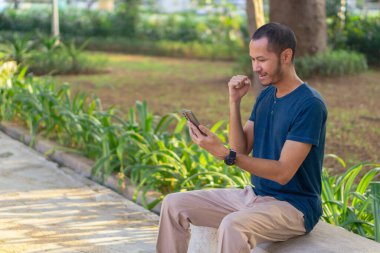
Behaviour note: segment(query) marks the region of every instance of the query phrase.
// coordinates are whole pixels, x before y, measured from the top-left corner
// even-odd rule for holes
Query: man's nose
[[[261,68],[260,64],[256,61],[253,61],[252,63],[252,67],[254,72],[259,72]]]

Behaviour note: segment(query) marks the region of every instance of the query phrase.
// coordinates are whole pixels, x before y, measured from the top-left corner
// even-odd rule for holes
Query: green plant
[[[29,37],[16,35],[11,37],[10,38],[5,40],[5,44],[4,44],[0,47],[0,51],[5,55],[3,56],[5,60],[15,60],[18,64],[23,63],[30,53],[34,47],[36,43],[28,38]]]
[[[54,52],[54,50],[58,49],[60,44],[59,37],[53,37],[42,34],[44,33],[39,32],[37,33],[39,48],[40,46],[41,51],[52,53]]]
[[[83,54],[84,49],[87,45],[88,43],[88,39],[79,46],[77,46],[74,40],[67,44],[62,44],[64,51],[69,57],[71,63],[70,72],[73,73],[77,73],[84,72],[85,69],[86,71],[86,62],[90,61],[86,59]]]
[[[380,65],[380,53],[378,49],[380,46],[380,27],[379,14],[375,15],[347,15],[343,23],[338,19],[336,17],[328,19],[328,34],[330,47],[334,50],[346,50],[359,52],[365,55],[370,65]]]
[[[367,57],[369,64],[380,65],[380,27],[380,17],[378,14],[377,16],[359,17],[348,17],[345,29],[346,39],[346,45],[347,49],[357,51],[363,54]]]
[[[17,64],[15,61],[1,62],[0,60],[0,88],[11,87],[12,85],[12,78],[17,69]]]
[[[340,50],[335,51],[330,51],[323,53],[311,56],[306,56],[298,58],[295,58],[295,64],[296,70],[298,74],[301,78],[306,78],[314,76],[338,76],[354,74],[359,73],[366,71],[368,67],[365,56],[359,53],[355,52]],[[247,75],[251,77],[253,76],[253,73],[251,59],[247,53],[242,53],[235,68],[237,70],[243,71]]]
[[[209,43],[203,43],[195,41],[185,42],[162,40],[157,41],[133,39],[126,39],[122,37],[103,38],[101,37],[93,37],[87,46],[91,50],[114,52],[121,52],[131,54],[138,54],[164,56],[178,57],[202,59],[223,60],[232,60],[236,58],[237,52],[242,51],[242,47],[239,43],[227,45],[222,42],[216,42],[215,44]]]
[[[139,20],[139,8],[138,8],[141,1],[142,0],[121,0],[123,1],[119,1],[116,11],[113,24],[117,26],[119,30],[118,33],[127,37],[134,37],[136,32],[136,27]]]
[[[118,2],[114,12],[108,12],[93,10],[79,10],[75,8],[66,8],[59,13],[60,19],[60,33],[74,36],[78,35],[87,36],[101,36],[120,35],[129,37],[133,36],[136,30],[136,24],[138,20],[138,4],[139,0],[126,0]],[[51,27],[51,8],[34,7],[26,10],[21,10],[5,9],[0,12],[0,30],[17,31],[25,32],[38,30],[45,34],[49,34]]]
[[[20,81],[24,79],[27,69],[26,67],[22,68],[20,72],[16,75],[18,67],[15,61],[3,62],[0,61],[0,118],[3,120],[11,120],[15,117],[18,112],[15,106],[14,101],[14,96],[18,93],[19,89],[18,90],[18,85]]]
[[[59,42],[59,38],[46,36],[38,32],[38,39],[31,41],[26,36],[22,37],[17,34],[10,36],[6,43],[0,47],[0,50],[3,54],[2,58],[6,60],[14,60],[19,64],[23,66],[28,66],[28,71],[38,75],[47,74],[72,74],[97,72],[101,70],[103,66],[107,63],[107,59],[101,59],[90,57],[84,52],[84,48],[87,46],[88,40],[85,41],[79,45],[72,41],[68,43]]]
[[[378,182],[372,182],[371,185],[371,196],[373,199],[373,211],[375,220],[374,224],[375,228],[375,240],[378,242],[380,242],[380,181],[376,181]]]
[[[125,52],[135,52],[137,47],[138,52],[151,53],[158,55],[188,56],[195,54],[194,58],[226,59],[232,59],[237,49],[242,47],[242,40],[241,27],[245,25],[245,21],[237,13],[231,12],[216,13],[200,16],[193,11],[177,14],[167,14],[142,11],[136,11],[139,0],[127,0],[118,4],[115,12],[103,12],[99,11],[67,9],[60,12],[60,29],[63,36],[62,40],[66,42],[74,38],[90,38],[101,43],[92,43],[92,48],[118,50]],[[20,32],[25,33],[37,30],[46,35],[50,34],[50,10],[44,10],[44,15],[40,15],[40,11],[6,10],[0,13],[0,25],[2,31]]]
[[[322,184],[323,188],[322,192],[323,210],[323,214],[322,219],[329,223],[341,226],[362,236],[374,239],[374,214],[371,210],[371,206],[373,199],[370,194],[369,185],[374,178],[380,171],[380,164],[361,163],[348,168],[344,174],[337,176],[329,176],[326,169],[323,170],[322,179]],[[327,155],[326,157],[337,159],[344,168],[346,165],[342,159],[333,155]],[[365,167],[370,168],[362,177],[359,177],[359,173],[361,173]]]
[[[353,74],[363,72],[368,69],[366,58],[362,54],[354,52],[340,50],[338,51],[333,51],[315,55],[313,56],[307,56],[295,59],[295,64],[298,74],[303,78],[313,76],[339,76]]]

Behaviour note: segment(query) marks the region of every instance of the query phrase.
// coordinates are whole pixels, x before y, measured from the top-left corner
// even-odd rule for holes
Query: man
[[[243,96],[247,94],[250,87],[250,80],[243,75],[234,76],[229,82],[230,124],[229,136],[230,150],[226,148],[216,135],[204,126],[199,126],[204,135],[190,122],[188,123],[192,140],[217,158],[224,159],[227,165],[235,165],[251,173],[251,180],[254,188],[204,190],[170,194],[164,199],[161,212],[160,225],[157,247],[158,253],[186,253],[190,235],[189,224],[218,228],[218,252],[229,253],[247,253],[259,243],[267,241],[281,241],[310,232],[317,222],[322,213],[321,202],[321,173],[324,150],[327,111],[323,100],[320,95],[297,76],[293,62],[296,49],[296,38],[290,28],[277,23],[268,23],[255,31],[249,46],[253,69],[262,84],[266,87],[258,97],[249,120],[242,127],[240,113],[240,103]],[[252,157],[247,155],[253,150]]]

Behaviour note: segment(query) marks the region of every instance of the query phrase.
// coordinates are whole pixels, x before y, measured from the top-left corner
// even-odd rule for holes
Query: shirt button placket
[[[271,114],[273,115],[274,113],[276,102],[276,98],[273,103]]]

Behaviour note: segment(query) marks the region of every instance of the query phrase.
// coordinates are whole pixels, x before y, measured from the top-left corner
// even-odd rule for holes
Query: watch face
[[[236,162],[236,152],[231,149],[230,148],[230,152],[228,156],[227,157],[226,156],[224,160],[225,164],[231,166],[229,165],[234,165]]]
[[[227,162],[228,165],[233,165],[234,164],[234,160],[232,159],[228,159]]]
[[[225,164],[230,165],[236,164],[235,163],[235,159],[230,157],[227,157],[225,160]]]

